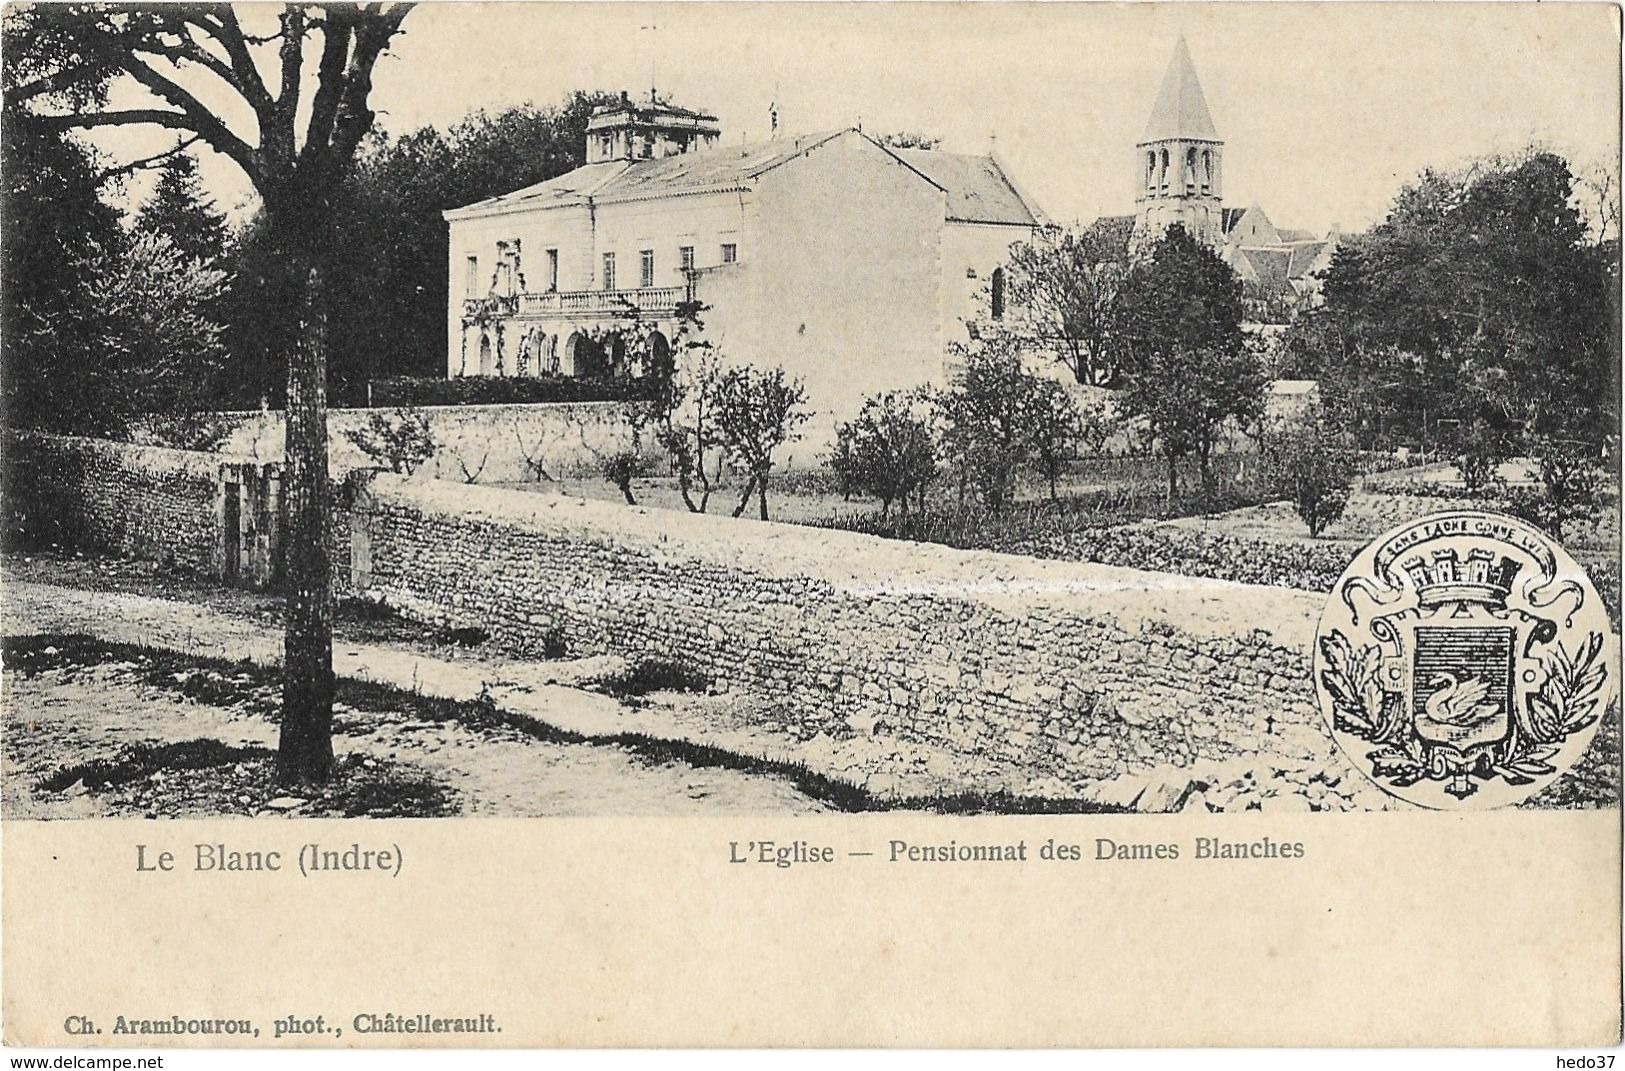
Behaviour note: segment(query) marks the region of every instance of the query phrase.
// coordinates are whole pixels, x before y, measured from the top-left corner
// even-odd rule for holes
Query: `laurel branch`
[[[1525,714],[1503,753],[1489,767],[1513,785],[1530,784],[1535,778],[1557,772],[1551,761],[1569,737],[1591,726],[1600,716],[1600,702],[1606,671],[1601,633],[1593,633],[1574,657],[1559,643],[1547,663],[1548,677],[1539,692],[1531,696]],[[1378,678],[1380,651],[1373,645],[1358,649],[1337,629],[1319,640],[1325,666],[1319,676],[1333,702],[1335,727],[1382,747],[1368,755],[1375,774],[1408,783],[1421,774],[1421,762],[1398,746],[1405,719],[1397,704],[1387,703]]]
[[[1562,644],[1557,644],[1547,665],[1548,676],[1540,691],[1529,698],[1526,723],[1514,737],[1505,754],[1490,767],[1513,784],[1528,784],[1536,777],[1556,773],[1550,761],[1569,737],[1593,724],[1601,714],[1599,706],[1607,666],[1602,657],[1603,635],[1594,632],[1582,646],[1577,657],[1571,657]]]

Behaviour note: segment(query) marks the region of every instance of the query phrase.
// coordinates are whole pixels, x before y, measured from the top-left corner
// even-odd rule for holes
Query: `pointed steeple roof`
[[[1219,141],[1185,39],[1181,33],[1163,79],[1141,143],[1179,138]]]

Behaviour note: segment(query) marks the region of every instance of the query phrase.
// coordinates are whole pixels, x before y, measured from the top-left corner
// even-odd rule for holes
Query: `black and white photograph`
[[[257,837],[306,819],[344,820],[341,849],[392,819],[713,819],[735,857],[758,851],[735,820],[772,820],[786,863],[818,862],[810,817],[1046,820],[1098,861],[1290,859],[1305,850],[1268,823],[1360,813],[1620,810],[1620,10],[1606,5],[231,3],[13,3],[4,8],[0,693],[0,817],[13,828],[127,822],[141,870],[168,827],[220,818]],[[928,843],[883,836],[851,855],[900,863],[996,861],[1015,851],[947,827]],[[1165,857],[1162,833],[1095,835],[1094,817],[1177,815],[1202,834]],[[198,870],[255,870],[266,857],[227,842],[183,858]],[[347,869],[355,860],[311,846],[311,866]]]

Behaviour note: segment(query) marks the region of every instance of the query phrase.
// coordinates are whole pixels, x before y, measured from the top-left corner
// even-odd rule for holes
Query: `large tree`
[[[1300,373],[1324,379],[1334,390],[1350,397],[1368,430],[1386,426],[1385,437],[1451,445],[1457,430],[1486,425],[1504,432],[1580,440],[1599,446],[1617,428],[1617,241],[1592,242],[1576,205],[1575,182],[1564,159],[1547,152],[1531,152],[1515,158],[1484,160],[1456,172],[1428,171],[1400,192],[1384,221],[1341,245],[1324,282],[1325,305],[1295,326],[1287,344]]]
[[[1009,263],[1011,326],[1033,346],[1054,352],[1082,385],[1115,386],[1121,354],[1117,317],[1118,297],[1131,269],[1130,242],[1132,228],[1119,219],[1101,219],[1080,230],[1045,229],[1030,241],[1012,246]]]
[[[93,429],[99,414],[92,383],[81,372],[99,365],[100,357],[88,336],[74,333],[91,325],[79,304],[87,294],[96,253],[119,249],[125,239],[116,211],[99,197],[102,177],[89,151],[18,107],[8,99],[0,113],[0,158],[4,159],[3,219],[0,223],[0,278],[4,279],[0,336],[4,341],[4,413],[6,426],[49,426],[67,430]]]
[[[1241,329],[1243,288],[1233,272],[1213,251],[1177,224],[1152,246],[1149,256],[1136,265],[1124,285],[1119,308],[1120,333],[1125,347],[1125,370],[1119,404],[1126,416],[1140,419],[1167,461],[1169,497],[1178,494],[1178,462],[1182,457],[1197,456],[1205,489],[1211,486],[1210,459],[1228,422],[1250,423],[1261,415],[1266,377],[1262,363],[1247,343]]]
[[[327,314],[324,282],[332,249],[335,200],[352,167],[357,148],[375,121],[370,101],[374,66],[400,28],[411,4],[315,5],[281,4],[263,26],[246,24],[229,4],[183,4],[143,7],[69,4],[9,8],[5,14],[6,93],[52,125],[67,128],[142,127],[177,134],[178,146],[200,141],[242,168],[262,200],[266,243],[275,254],[264,263],[258,284],[280,316],[269,324],[286,359],[284,479],[286,618],[280,769],[286,779],[324,780],[332,767],[331,591],[327,533],[330,499],[326,418]]]

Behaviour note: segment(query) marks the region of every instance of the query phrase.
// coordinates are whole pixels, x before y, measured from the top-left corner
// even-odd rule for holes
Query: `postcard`
[[[1617,1046],[1621,1036],[1620,9],[1602,4],[451,3],[7,5],[3,25],[4,294],[0,714],[4,1043],[37,1049],[695,1047]]]

